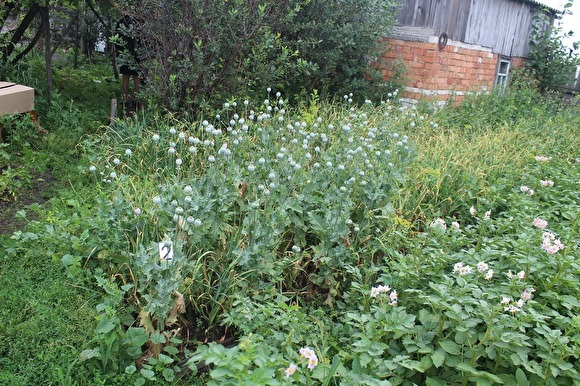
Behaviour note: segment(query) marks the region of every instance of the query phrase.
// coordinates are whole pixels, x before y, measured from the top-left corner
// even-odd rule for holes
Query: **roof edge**
[[[534,0],[522,0],[526,3],[535,5],[540,7],[545,8],[552,12],[559,14],[560,14],[564,11],[563,10],[559,10],[540,1]]]

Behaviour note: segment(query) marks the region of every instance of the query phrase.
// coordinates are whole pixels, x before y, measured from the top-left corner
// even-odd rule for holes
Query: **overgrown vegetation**
[[[0,24],[12,26],[0,35],[0,78],[7,79],[8,65],[18,65],[42,36],[44,51],[43,73],[47,74],[43,87],[48,102],[52,93],[53,72],[62,48],[70,49],[75,69],[86,59],[94,58],[93,48],[96,42],[106,43],[105,51],[115,65],[128,64],[138,71],[145,84],[144,91],[139,97],[143,103],[186,114],[213,107],[230,98],[257,98],[268,87],[287,90],[289,98],[299,94],[305,98],[315,90],[324,97],[365,90],[366,97],[377,101],[394,90],[396,79],[386,83],[368,64],[380,59],[379,41],[393,25],[396,0],[345,0],[255,1],[233,0],[225,2],[207,1],[82,1],[78,3],[57,2],[49,7],[40,1],[13,0],[0,10]],[[130,41],[136,43],[136,58],[124,53],[123,45]],[[121,17],[131,21],[129,26],[121,28]]]
[[[39,127],[27,116],[2,116],[6,142],[0,148],[0,192],[5,203],[15,203],[0,224],[16,215],[20,222],[0,234],[0,293],[4,302],[0,317],[0,381],[13,385],[203,385],[271,385],[290,384],[355,385],[491,385],[572,385],[578,382],[579,327],[578,310],[579,170],[578,105],[565,106],[541,95],[542,87],[526,69],[513,78],[510,89],[500,95],[469,96],[458,107],[400,106],[395,91],[382,98],[383,88],[370,89],[363,72],[374,31],[368,26],[381,18],[358,19],[378,2],[315,2],[229,2],[229,13],[216,3],[204,2],[205,10],[219,16],[219,20],[204,20],[198,9],[170,2],[143,3],[151,17],[144,29],[150,45],[148,86],[158,90],[149,106],[169,105],[169,109],[142,109],[130,118],[109,122],[108,106],[117,89],[106,63],[94,64],[69,72],[75,53],[61,55],[55,65],[52,106],[42,76],[43,60],[33,57],[14,68],[2,65],[0,73],[37,88]],[[24,198],[34,194],[41,197],[31,206]],[[166,45],[157,45],[154,36],[167,36]],[[202,49],[195,42],[206,39]]]
[[[394,23],[394,2],[369,0],[359,1],[246,1],[212,2],[200,1],[170,2],[145,1],[138,7],[125,9],[134,17],[136,42],[141,46],[140,71],[147,75],[150,103],[157,103],[174,111],[193,111],[208,104],[213,107],[230,98],[259,98],[267,87],[287,91],[289,97],[300,95],[306,97],[315,90],[325,97],[362,90],[373,91],[373,99],[378,100],[392,90],[378,74],[374,74],[369,67],[370,58],[378,57],[378,41]]]
[[[412,384],[574,384],[579,376],[574,364],[578,358],[578,263],[574,258],[578,249],[578,110],[545,100],[524,82],[506,94],[471,97],[457,108],[402,108],[395,100],[355,105],[350,94],[335,103],[323,102],[315,95],[295,106],[275,90],[266,90],[260,100],[229,100],[212,113],[190,119],[147,111],[95,131],[78,109],[56,97],[56,105],[70,106],[43,125],[48,135],[14,119],[4,150],[12,162],[25,154],[56,174],[53,198],[19,212],[27,227],[0,239],[3,311],[0,315],[2,354],[0,379],[11,384]],[[104,80],[93,85],[101,96],[111,86]],[[40,306],[49,303],[58,311]]]
[[[567,85],[575,80],[577,70],[580,65],[580,59],[577,52],[580,42],[575,42],[572,47],[567,47],[564,43],[564,38],[572,36],[573,31],[563,31],[562,27],[558,25],[552,26],[547,15],[543,13],[537,13],[531,36],[529,57],[526,63],[526,67],[530,69],[538,82],[538,87],[542,93],[560,91],[562,87]],[[568,2],[564,7],[564,12],[569,13],[568,9],[572,6],[572,2]]]
[[[42,72],[42,60],[32,58],[13,68],[3,67],[10,75],[9,80],[34,85],[37,89],[36,105],[40,126],[35,125],[30,114],[0,116],[0,123],[3,127],[4,143],[0,145],[0,273],[2,308],[0,315],[0,383],[10,385],[51,384],[72,385],[78,380],[82,384],[93,384],[94,375],[78,368],[79,356],[87,342],[94,338],[92,331],[96,313],[94,307],[101,294],[80,281],[71,281],[60,267],[62,259],[75,251],[85,253],[82,232],[90,212],[75,213],[81,206],[80,202],[89,202],[91,196],[76,177],[76,163],[83,157],[77,148],[78,140],[86,133],[94,133],[98,126],[106,122],[107,106],[111,101],[103,100],[103,95],[115,95],[116,83],[96,83],[91,80],[105,75],[93,65],[87,87],[94,87],[86,94],[94,98],[86,100],[86,106],[74,102],[64,96],[69,90],[55,93],[51,109],[46,104],[43,78],[37,74]],[[56,71],[56,85],[70,86],[70,82],[64,81],[64,72]],[[84,194],[88,199],[84,200],[79,194]]]

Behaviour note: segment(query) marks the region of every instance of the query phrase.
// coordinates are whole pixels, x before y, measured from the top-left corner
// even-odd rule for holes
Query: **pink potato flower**
[[[287,369],[285,371],[285,377],[287,378],[291,376],[295,373],[297,369],[297,365],[293,363],[291,363]]]
[[[494,274],[494,271],[491,269],[489,269],[486,273],[484,277],[486,281],[487,279],[488,281],[492,279]]]
[[[469,211],[472,216],[476,216],[477,214],[477,210],[472,206]]]
[[[535,227],[540,229],[542,230],[546,228],[548,224],[548,222],[547,221],[540,218],[535,218],[532,223]]]
[[[454,264],[453,272],[459,274],[460,276],[464,276],[469,274],[472,273],[473,269],[468,265],[463,265],[462,261]]]
[[[489,268],[488,264],[484,262],[480,262],[478,263],[477,264],[477,268],[479,272],[483,272],[488,270]]]
[[[542,237],[542,244],[541,249],[550,254],[554,254],[563,249],[564,249],[564,246],[560,239],[557,239],[553,233],[549,232],[543,232]]]
[[[299,350],[300,355],[308,361],[307,367],[311,370],[315,368],[318,363],[318,359],[315,352],[311,348],[307,347],[304,347]]]

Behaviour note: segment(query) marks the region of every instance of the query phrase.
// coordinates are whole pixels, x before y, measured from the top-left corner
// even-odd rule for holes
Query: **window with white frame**
[[[507,84],[511,62],[512,61],[508,58],[500,58],[497,69],[496,80],[495,82],[496,86],[503,89]]]

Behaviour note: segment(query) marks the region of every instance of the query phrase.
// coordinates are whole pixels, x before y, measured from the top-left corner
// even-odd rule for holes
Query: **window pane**
[[[498,73],[501,74],[507,74],[509,70],[509,64],[511,64],[507,61],[501,61],[500,64]]]
[[[499,87],[500,86],[504,87],[507,81],[507,75],[498,75],[497,78],[496,83]]]

